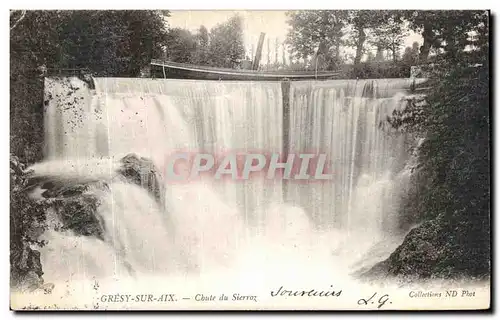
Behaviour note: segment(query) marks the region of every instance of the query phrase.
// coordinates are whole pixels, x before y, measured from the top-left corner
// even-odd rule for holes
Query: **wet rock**
[[[60,221],[62,230],[71,230],[74,234],[78,235],[94,237],[99,239],[104,240],[105,227],[101,217],[98,213],[98,208],[101,202],[98,196],[91,194],[81,194],[81,195],[69,197],[64,197],[53,202],[53,208],[56,215]]]
[[[11,223],[14,227],[11,237],[11,285],[19,289],[33,291],[41,288],[46,291],[51,291],[51,288],[44,288],[42,267],[39,252],[31,248],[32,244],[43,246],[44,242],[37,239],[49,228],[62,231],[70,230],[77,235],[92,237],[104,240],[105,228],[103,220],[98,211],[101,204],[103,192],[109,192],[109,183],[115,181],[97,181],[61,180],[56,177],[34,176],[25,171],[25,166],[15,157],[11,157],[10,163],[11,183]],[[114,179],[123,180],[143,187],[160,202],[161,186],[156,169],[151,160],[134,154],[130,154],[121,159],[121,165]]]
[[[489,235],[472,221],[440,215],[434,219],[427,221],[416,227],[409,232],[400,246],[385,260],[376,264],[370,269],[360,275],[361,278],[370,279],[398,278],[399,282],[412,281],[416,279],[457,279],[467,277],[481,278],[487,277],[490,272],[489,249]]]
[[[441,256],[440,248],[435,247],[438,242],[440,242],[438,238],[440,229],[435,221],[429,221],[415,228],[408,233],[403,242],[390,256],[388,259],[377,264],[365,274],[365,276],[380,277],[416,275],[418,277],[430,277],[435,266]]]
[[[17,284],[16,288],[17,288],[22,291],[33,292],[43,286],[43,281],[42,277],[37,274],[36,272],[32,271],[28,271],[22,278],[21,282]]]
[[[158,172],[152,161],[144,157],[140,157],[135,154],[129,154],[121,159],[122,166],[118,169],[118,173],[126,179],[130,183],[136,184],[148,190],[158,202],[161,198],[161,185],[159,179]]]
[[[29,174],[26,170],[26,166],[15,156],[10,156],[10,262],[11,286],[20,288],[23,290],[30,290],[35,289],[44,281],[41,277],[43,273],[40,261],[40,253],[32,248],[31,245],[36,244],[39,236],[44,230],[45,211],[46,207],[45,203],[40,203],[29,198],[24,191],[28,182]]]
[[[43,283],[42,274],[43,276],[42,266],[40,260],[40,252],[31,248],[27,242],[22,242],[19,248],[11,248],[11,286],[18,288],[24,291],[33,291],[40,287]]]
[[[40,189],[38,193],[45,202],[49,204],[55,215],[61,223],[60,231],[71,230],[77,235],[89,236],[104,239],[105,227],[101,217],[98,213],[98,209],[101,203],[101,193],[95,191],[109,191],[109,183],[113,181],[88,181],[84,182],[76,180],[71,181],[65,180],[59,180],[53,177],[38,177],[31,178],[25,190],[33,194],[33,190]],[[156,169],[152,161],[146,158],[137,156],[136,154],[130,154],[120,159],[121,165],[117,171],[117,175],[116,179],[139,185],[147,190],[159,202],[161,197],[161,188]]]

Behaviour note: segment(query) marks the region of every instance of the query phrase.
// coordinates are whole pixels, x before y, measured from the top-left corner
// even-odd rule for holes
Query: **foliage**
[[[245,52],[243,38],[243,21],[241,17],[237,15],[235,15],[226,22],[217,25],[211,29],[209,36],[209,41],[208,52],[210,52],[209,62],[211,66],[219,67],[234,68],[238,67],[241,61],[244,57]]]
[[[26,60],[34,63],[35,67],[43,65],[48,68],[87,68],[95,74],[103,76],[131,76],[138,75],[140,66],[148,63],[153,56],[158,55],[165,41],[166,31],[165,16],[169,13],[149,10],[106,10],[92,11],[88,10],[72,11],[28,11],[25,18],[11,32],[11,55],[26,55]]]
[[[399,11],[381,10],[324,10],[322,11],[303,11],[289,12],[289,23],[292,28],[288,34],[287,40],[295,57],[304,59],[316,55],[323,55],[327,61],[326,67],[331,69],[338,66],[342,59],[340,53],[340,47],[355,47],[354,65],[360,64],[367,43],[374,45],[380,50],[391,50],[394,62],[403,40],[406,35],[403,26],[403,16]]]
[[[28,183],[29,174],[24,164],[20,162],[18,157],[11,155],[10,158],[10,244],[11,286],[15,286],[26,285],[36,287],[41,284],[41,277],[43,273],[40,262],[40,255],[38,251],[32,249],[30,245],[43,245],[44,243],[38,240],[39,235],[45,230],[45,213],[48,206],[43,202],[38,202],[29,198],[24,191]]]
[[[138,76],[142,66],[149,64],[151,57],[160,56],[166,41],[166,25],[165,18],[169,15],[168,11],[135,10],[131,11],[123,10],[81,11],[56,10],[54,11],[39,11],[11,12],[10,57],[11,152],[20,157],[21,160],[30,163],[40,160],[42,155],[43,119],[43,76],[57,72],[69,73],[69,69],[85,69],[97,76]]]
[[[383,55],[384,51],[390,52],[393,62],[397,62],[400,58],[400,50],[405,38],[410,30],[422,35],[424,41],[419,50],[418,59],[408,59],[408,52],[406,56],[406,63],[412,62],[419,64],[426,63],[430,52],[436,52],[443,59],[451,61],[457,61],[455,53],[460,52],[466,48],[480,47],[485,43],[484,31],[487,27],[488,19],[488,13],[484,11],[464,11],[448,10],[444,11],[400,10],[318,10],[314,11],[293,11],[287,13],[291,28],[286,39],[291,51],[296,59],[302,59],[306,61],[311,58],[315,61],[317,56],[323,56],[324,64],[319,69],[336,69],[343,60],[339,53],[341,48],[351,47],[355,49],[354,64],[359,65],[368,47],[375,47],[377,51],[377,56],[367,58],[379,62],[385,60]]]
[[[297,11],[287,12],[288,20],[291,28],[287,36],[287,42],[295,58],[301,58],[305,60],[310,56],[317,54],[322,54],[326,60],[326,68],[330,69],[340,64],[342,61],[340,54],[340,49],[343,44],[344,28],[348,19],[348,12],[341,10],[315,10],[313,11]]]
[[[472,197],[489,194],[489,178],[484,176],[489,170],[489,107],[489,78],[487,66],[483,66],[475,68],[460,68],[452,71],[438,82],[435,88],[426,99],[426,104],[411,103],[407,109],[391,119],[392,124],[397,127],[406,126],[408,130],[412,130],[426,137],[426,139],[419,149],[420,155],[419,159],[424,171],[429,175],[428,183],[425,187],[427,193],[432,191],[435,186],[445,186],[450,193],[444,194],[441,201],[432,203],[432,207],[438,210],[463,206],[471,199],[463,196],[455,199],[458,194],[465,192]],[[476,185],[481,181],[481,186]]]
[[[410,29],[421,34],[424,41],[420,50],[419,60],[421,64],[426,62],[431,48],[438,49],[443,49],[448,59],[454,59],[460,56],[455,54],[468,45],[480,46],[484,44],[486,33],[483,31],[488,28],[488,12],[484,11],[460,10],[427,11],[422,10],[416,11],[407,11],[403,12],[403,16],[408,23]],[[477,38],[470,35],[475,33],[482,35]]]
[[[171,61],[178,62],[229,68],[239,68],[244,57],[245,52],[243,40],[242,17],[235,15],[225,22],[219,24],[212,28],[209,33],[205,26],[201,26],[195,35],[188,30],[176,28],[170,30],[167,37],[167,51],[166,58]]]
[[[340,78],[353,78],[368,79],[391,78],[408,78],[410,75],[410,65],[400,62],[383,61],[381,62],[374,61],[370,62],[362,62],[357,65],[349,66],[352,68],[345,68],[348,72],[341,74]]]
[[[406,64],[410,66],[419,64],[418,63],[419,49],[419,43],[414,41],[411,47],[406,47],[403,54],[402,59],[402,61]]]
[[[400,49],[403,44],[405,39],[408,34],[403,25],[403,16],[397,11],[382,11],[378,13],[379,17],[377,20],[379,24],[373,27],[373,34],[371,42],[379,50],[385,50],[391,52],[393,62],[397,62]]]
[[[373,37],[372,32],[374,29],[384,24],[386,20],[385,18],[386,14],[385,11],[367,10],[349,10],[348,15],[349,19],[348,22],[351,26],[351,31],[347,42],[346,43],[347,45],[356,49],[356,52],[353,64],[358,65],[361,61],[362,56],[365,51],[365,47],[366,41]]]
[[[210,60],[209,41],[209,34],[207,29],[203,25],[199,28],[195,37],[196,41],[196,51],[192,55],[192,63],[200,65],[208,65]]]
[[[171,61],[185,63],[189,63],[193,60],[192,56],[193,52],[197,49],[197,44],[194,36],[187,30],[179,28],[174,28],[169,30],[168,37],[168,47],[166,55],[167,59]]]
[[[97,76],[138,76],[141,67],[149,63],[152,57],[161,55],[165,45],[167,11],[113,11],[59,11],[11,11],[10,36],[10,124],[11,131],[10,186],[10,240],[11,286],[25,286],[33,290],[42,284],[42,267],[40,263],[40,253],[30,246],[45,244],[37,239],[46,227],[46,212],[51,205],[61,216],[67,227],[79,234],[97,233],[97,229],[90,230],[86,225],[93,216],[89,215],[95,208],[95,198],[88,201],[58,202],[36,201],[29,198],[25,191],[30,173],[25,171],[27,165],[41,160],[43,152],[43,76],[55,73],[71,74],[71,69],[85,69]],[[75,216],[75,211],[83,214]],[[74,221],[76,216],[82,221]]]
[[[431,81],[430,90],[424,100],[411,100],[406,108],[395,112],[388,121],[395,127],[413,134],[424,139],[418,148],[418,172],[415,187],[406,204],[406,209],[421,215],[417,218],[428,220],[440,218],[439,228],[445,229],[454,245],[458,245],[463,256],[449,257],[450,261],[459,257],[462,265],[471,267],[470,272],[485,272],[489,267],[490,238],[490,204],[489,101],[489,69],[488,46],[487,41],[473,52],[464,52],[462,48],[455,47],[453,52],[448,50],[449,60],[436,69]],[[487,37],[487,27],[482,34],[477,34],[478,38]]]

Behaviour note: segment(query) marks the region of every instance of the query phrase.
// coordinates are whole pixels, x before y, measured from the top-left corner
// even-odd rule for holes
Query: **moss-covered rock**
[[[488,276],[490,272],[489,249],[489,235],[488,230],[478,229],[473,220],[462,220],[458,222],[455,218],[451,219],[440,214],[437,218],[425,222],[408,233],[403,242],[386,260],[378,263],[369,270],[361,274],[361,278],[381,279],[395,277],[410,281],[416,279],[431,279],[435,278],[446,279],[456,279],[464,277],[483,278]]]
[[[29,172],[26,171],[26,166],[16,157],[11,155],[10,160],[10,244],[11,286],[31,290],[44,283],[41,277],[43,273],[40,261],[40,253],[31,247],[37,245],[43,245],[43,242],[38,239],[45,229],[46,211],[49,205],[43,201],[37,201],[30,199],[24,191],[29,182]]]
[[[136,184],[146,189],[154,196],[157,201],[160,201],[161,197],[161,184],[159,180],[158,170],[157,169],[151,160],[144,157],[140,157],[135,154],[129,154],[121,159],[121,167],[118,169],[118,173],[126,179],[130,183]]]
[[[104,241],[104,225],[100,216],[97,211],[101,201],[98,197],[92,194],[81,194],[83,195],[60,199],[53,202],[53,208],[57,218],[58,218],[62,225],[61,230],[71,230],[75,235],[92,236]]]
[[[45,244],[38,238],[49,228],[62,231],[68,230],[77,235],[93,237],[104,240],[105,225],[98,211],[102,198],[102,193],[109,191],[109,183],[115,181],[89,181],[83,182],[75,180],[70,181],[53,177],[43,177],[33,176],[31,172],[26,171],[26,166],[16,157],[11,157],[11,271],[11,285],[21,290],[34,290],[43,286],[43,273],[40,261],[40,254],[35,248]],[[146,189],[159,201],[161,197],[161,185],[158,179],[157,171],[151,160],[133,154],[129,154],[121,160],[121,166],[117,171],[117,180],[136,184]],[[49,222],[47,212],[51,212],[51,219],[57,220]],[[33,194],[37,195],[34,199]]]
[[[11,286],[23,290],[33,291],[40,287],[43,283],[42,274],[43,276],[42,266],[40,260],[40,252],[31,248],[29,243],[26,241],[19,243],[19,246],[11,246]]]

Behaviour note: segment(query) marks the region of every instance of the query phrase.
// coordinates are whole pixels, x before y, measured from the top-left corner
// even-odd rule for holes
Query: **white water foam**
[[[398,172],[405,166],[403,137],[392,137],[379,128],[379,123],[401,103],[401,96],[378,96],[377,90],[366,96],[368,82],[327,81],[319,83],[291,83],[289,145],[292,152],[314,150],[330,153],[335,174],[334,181],[299,185],[288,184],[283,198],[282,182],[248,181],[244,182],[203,180],[188,184],[165,185],[165,205],[160,204],[145,190],[138,186],[119,182],[110,182],[110,190],[99,194],[103,201],[97,212],[104,220],[105,232],[104,241],[50,230],[45,236],[49,243],[41,249],[45,281],[60,285],[69,282],[77,294],[95,294],[85,281],[98,281],[108,290],[121,287],[124,283],[143,288],[145,283],[169,284],[172,290],[199,290],[218,284],[227,288],[263,291],[280,284],[335,287],[355,281],[349,276],[376,244],[385,241],[390,244],[369,257],[374,262],[385,259],[400,239],[391,238],[397,219],[399,193],[406,182]],[[87,108],[70,111],[51,105],[47,114],[48,161],[34,166],[35,173],[65,179],[109,179],[115,176],[119,157],[132,152],[148,157],[161,169],[164,155],[179,149],[219,151],[235,149],[280,152],[283,144],[281,89],[277,83],[239,83],[113,79],[98,79],[95,94],[88,94]],[[382,93],[397,91],[398,83],[375,81]],[[86,121],[77,125],[71,123],[76,113],[86,114]]]

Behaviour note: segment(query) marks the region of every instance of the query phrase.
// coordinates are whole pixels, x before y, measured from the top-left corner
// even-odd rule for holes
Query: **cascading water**
[[[367,249],[396,231],[399,200],[407,181],[407,176],[402,171],[407,160],[405,137],[388,127],[386,120],[392,111],[406,103],[404,99],[405,91],[410,85],[410,81],[403,79],[383,79],[379,80],[340,80],[316,82],[295,82],[290,85],[290,113],[289,150],[293,153],[307,152],[327,154],[330,160],[330,170],[333,174],[333,179],[325,181],[314,181],[304,184],[288,184],[286,201],[303,208],[319,230],[334,230],[333,235],[341,239],[338,250],[362,256]]]
[[[407,81],[400,79],[392,80],[348,80],[292,83],[291,87],[289,144],[291,152],[307,152],[326,153],[329,157],[331,164],[330,170],[334,176],[333,181],[310,183],[306,185],[293,185],[288,187],[288,198],[307,209],[309,214],[318,225],[332,226],[349,231],[357,231],[365,232],[367,227],[378,231],[392,228],[391,223],[395,220],[389,216],[393,209],[388,207],[397,205],[397,191],[392,191],[393,185],[387,180],[392,180],[401,170],[406,163],[405,137],[390,131],[384,123],[393,110],[405,103],[402,92],[408,85]]]
[[[251,151],[282,152],[282,127],[281,88],[279,83],[263,82],[244,83],[240,82],[203,82],[184,80],[161,80],[114,78],[99,78],[95,80],[96,90],[92,95],[86,90],[78,90],[73,93],[69,106],[58,107],[57,101],[46,111],[47,159],[83,159],[107,157],[118,158],[132,152],[152,159],[158,168],[164,168],[169,155],[179,150],[194,152],[200,151],[214,154],[221,154],[227,151]],[[251,212],[258,208],[265,207],[269,199],[282,196],[281,183],[271,185],[247,181],[234,184],[215,184],[214,188],[225,197],[228,204],[238,206],[247,221],[252,220]],[[67,88],[47,80],[46,87],[52,88],[51,95],[67,100]],[[69,84],[77,89],[83,83],[74,78]],[[73,101],[80,102],[74,106]]]
[[[54,104],[46,110],[47,162],[33,167],[38,174],[67,177],[78,175],[100,179],[115,175],[119,159],[130,152],[149,158],[162,172],[169,155],[179,150],[191,152],[201,151],[213,154],[221,154],[228,151],[253,151],[280,152],[282,148],[282,127],[281,88],[279,83],[210,82],[137,79],[95,79],[95,91],[90,94],[84,83],[75,78],[69,82],[70,94],[67,85],[48,79],[46,86]],[[209,181],[205,179],[187,184],[169,184],[165,181],[164,208],[158,208],[158,203],[137,186],[120,183],[111,183],[109,195],[99,209],[107,227],[105,243],[112,246],[121,269],[130,269],[134,272],[172,273],[190,270],[205,270],[210,265],[225,265],[234,247],[250,234],[252,225],[263,225],[263,212],[270,204],[282,202],[281,182],[267,183],[261,180],[233,181]],[[51,259],[45,259],[46,269],[50,271]],[[52,268],[55,276],[59,267]],[[118,273],[113,270],[109,275]]]
[[[290,123],[284,123],[281,84],[274,82],[232,82],[109,78],[95,79],[95,90],[90,90],[80,79],[46,79],[46,162],[33,166],[39,175],[92,177],[96,179],[108,179],[116,175],[119,159],[131,152],[150,159],[162,171],[167,156],[179,150],[220,154],[229,151],[261,151],[268,153],[283,151],[283,128],[289,131],[288,151],[328,153],[334,180],[303,183],[288,181],[285,189],[280,181],[217,181],[206,179],[185,184],[164,183],[164,200],[160,203],[141,187],[121,181],[111,181],[98,212],[106,229],[103,240],[52,231],[46,233],[47,244],[41,251],[46,281],[115,277],[140,277],[144,275],[176,275],[221,272],[226,278],[230,272],[239,274],[238,281],[253,275],[244,285],[267,284],[285,277],[296,282],[298,273],[311,275],[304,283],[314,278],[323,283],[323,276],[337,270],[343,280],[350,271],[349,266],[394,228],[399,195],[405,182],[398,174],[405,164],[404,137],[392,135],[380,128],[380,122],[402,103],[403,90],[410,85],[404,80],[292,82],[290,89]],[[366,240],[367,248],[361,249],[360,240]],[[354,251],[356,258],[346,258]]]

